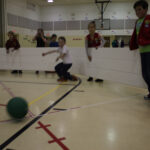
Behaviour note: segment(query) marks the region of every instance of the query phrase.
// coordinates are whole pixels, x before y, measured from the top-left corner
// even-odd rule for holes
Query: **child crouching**
[[[55,53],[59,53],[60,54],[58,58],[57,56],[56,62],[57,61],[60,59],[63,61],[57,65],[56,64],[55,70],[57,74],[59,77],[58,81],[63,82],[68,81],[66,80],[77,81],[77,77],[74,77],[76,76],[70,74],[68,71],[72,66],[72,58],[70,52],[67,47],[66,45],[66,41],[65,37],[59,37],[59,41],[58,39],[59,44],[59,48],[56,50],[50,51],[46,53],[41,54],[44,56],[45,56],[49,54]]]

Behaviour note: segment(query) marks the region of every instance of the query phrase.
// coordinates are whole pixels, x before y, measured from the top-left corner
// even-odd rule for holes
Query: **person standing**
[[[148,87],[148,91],[149,91],[148,95],[143,98],[146,100],[150,100],[150,15],[147,14],[148,10],[148,2],[144,0],[139,0],[134,4],[134,8],[138,19],[136,22],[134,30],[130,43],[130,50],[135,50],[139,48],[140,52],[141,59],[142,73],[144,79]]]
[[[37,30],[37,34],[34,36],[33,41],[36,41],[37,43],[36,47],[38,48],[43,47],[45,47],[46,42],[47,42],[46,38],[44,34],[44,32],[42,28],[40,28]],[[39,71],[37,71],[34,73],[39,74]]]
[[[97,33],[96,32],[96,25],[94,21],[90,22],[88,26],[89,34],[86,36],[85,41],[85,47],[88,59],[91,64],[92,60],[92,52],[91,48],[95,48],[98,49],[99,47],[103,47],[105,43],[105,40]],[[90,77],[86,80],[89,82],[93,81],[93,77]],[[96,79],[95,82],[103,82],[103,80],[101,79]]]
[[[12,52],[19,50],[20,46],[20,44],[15,35],[14,32],[10,31],[9,30],[8,35],[9,39],[7,41],[5,45],[6,48],[6,52],[8,55],[11,51]],[[22,70],[14,70],[10,73],[15,74],[19,74],[17,73],[22,74]]]

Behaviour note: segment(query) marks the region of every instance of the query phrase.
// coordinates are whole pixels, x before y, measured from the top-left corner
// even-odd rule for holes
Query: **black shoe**
[[[89,82],[93,81],[93,77],[89,77],[87,81]]]
[[[144,100],[150,100],[150,94],[146,96],[145,95]]]
[[[96,79],[95,82],[99,83],[105,81],[101,79]]]
[[[18,72],[17,70],[14,70],[10,73],[15,74],[19,73]]]
[[[22,70],[19,70],[19,74],[22,74]]]
[[[39,73],[39,71],[34,72],[38,75]]]

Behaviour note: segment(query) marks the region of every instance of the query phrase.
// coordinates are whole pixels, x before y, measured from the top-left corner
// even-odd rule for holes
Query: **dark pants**
[[[72,66],[72,64],[68,64],[58,63],[60,64],[56,65],[55,70],[57,74],[60,78],[68,79],[71,80],[72,78],[72,77],[68,71]]]
[[[149,94],[150,92],[150,52],[146,53],[141,53],[141,58],[142,70],[142,74],[145,81],[148,86]]]

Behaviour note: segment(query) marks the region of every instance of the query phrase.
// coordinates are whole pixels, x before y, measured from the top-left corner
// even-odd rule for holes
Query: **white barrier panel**
[[[57,56],[56,54],[50,55],[43,57],[42,58],[42,53],[47,51],[51,49],[41,48],[21,48],[20,50],[12,52],[8,54],[6,54],[6,50],[4,48],[0,50],[0,69],[9,70],[7,69],[15,70],[13,69],[28,70],[53,70],[56,64],[55,60]]]
[[[105,80],[109,80],[119,82],[136,86],[141,87],[145,87],[145,85],[141,75],[141,69],[139,53],[138,51],[131,51],[130,52],[128,48],[101,48],[97,50],[93,49],[92,52],[92,59],[93,57],[91,64],[88,60],[84,48],[69,48],[72,54],[73,60],[73,66],[71,70],[71,72],[88,76],[91,76],[104,79]],[[0,49],[0,69],[7,70],[19,69],[22,70],[38,70],[42,71],[49,70],[54,70],[54,66],[58,63],[55,62],[57,55],[58,54],[54,54],[43,57],[42,57],[41,53],[46,52],[51,49],[49,48],[22,48],[18,51],[8,54],[6,54],[6,52],[5,48],[1,48],[3,49]]]

